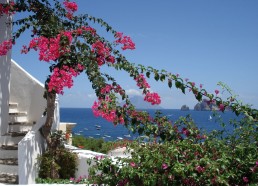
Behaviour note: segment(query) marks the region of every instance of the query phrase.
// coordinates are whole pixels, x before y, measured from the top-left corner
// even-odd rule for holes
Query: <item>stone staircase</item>
[[[31,130],[32,126],[36,123],[32,122],[29,122],[27,118],[27,113],[25,112],[20,112],[18,109],[18,104],[16,103],[9,103],[9,115],[8,132],[1,135],[0,138],[0,183],[13,184],[18,184],[18,144],[27,133],[27,132]]]

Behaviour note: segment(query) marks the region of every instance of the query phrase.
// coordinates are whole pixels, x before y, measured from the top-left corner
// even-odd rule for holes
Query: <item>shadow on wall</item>
[[[9,109],[9,91],[10,71],[10,67],[11,51],[9,51],[9,53],[5,56],[1,56],[0,59],[0,134],[3,134],[7,132],[7,130],[8,124],[7,126],[8,121],[9,113],[8,115]],[[9,24],[8,26],[6,23],[11,21],[11,17],[2,15],[0,18],[0,43],[11,38],[11,34],[12,26]],[[0,0],[0,2],[6,2],[6,0]]]

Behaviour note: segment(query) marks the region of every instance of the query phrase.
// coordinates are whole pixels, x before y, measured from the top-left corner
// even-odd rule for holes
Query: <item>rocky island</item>
[[[181,111],[189,111],[189,107],[187,105],[183,105],[181,108]]]
[[[209,101],[207,99],[203,99],[203,100],[195,105],[194,108],[195,111],[205,111],[218,110],[218,106],[217,108],[216,104],[212,103],[210,104],[206,103]]]

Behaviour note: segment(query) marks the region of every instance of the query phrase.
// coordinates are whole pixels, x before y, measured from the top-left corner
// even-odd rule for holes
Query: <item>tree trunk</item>
[[[47,93],[47,107],[46,112],[47,110],[47,115],[45,123],[43,127],[42,128],[42,134],[45,139],[46,139],[47,145],[50,149],[51,147],[51,141],[50,134],[52,126],[53,120],[54,122],[54,117],[55,105],[56,93],[48,92]]]

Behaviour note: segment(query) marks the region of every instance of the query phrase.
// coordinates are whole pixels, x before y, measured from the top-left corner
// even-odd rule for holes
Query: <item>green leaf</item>
[[[172,88],[172,80],[168,80],[168,84],[169,88]]]
[[[150,72],[146,72],[146,75],[149,79],[150,77]]]
[[[176,81],[175,84],[176,88],[181,88],[181,85],[182,83],[178,81]]]
[[[181,83],[181,90],[185,95],[185,88]]]
[[[202,99],[202,94],[200,92],[196,95],[196,99],[199,101],[203,100]]]
[[[166,76],[163,74],[160,76],[160,80],[163,81],[164,81]]]
[[[159,79],[159,74],[157,72],[154,77],[154,78],[157,82]]]

